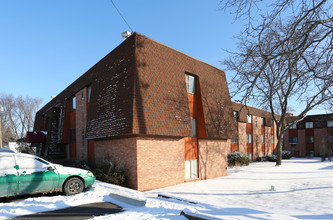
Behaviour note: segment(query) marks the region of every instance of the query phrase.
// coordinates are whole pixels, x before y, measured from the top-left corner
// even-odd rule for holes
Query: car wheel
[[[66,195],[72,195],[77,194],[82,192],[84,188],[84,185],[82,180],[76,177],[73,177],[66,181],[66,182],[64,186],[64,191]]]

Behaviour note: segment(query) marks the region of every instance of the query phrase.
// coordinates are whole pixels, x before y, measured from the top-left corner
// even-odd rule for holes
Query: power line
[[[114,7],[117,11],[118,13],[127,25],[131,31],[132,33],[133,31],[131,27],[125,19],[124,17],[118,9],[114,3],[113,0],[110,0]]]

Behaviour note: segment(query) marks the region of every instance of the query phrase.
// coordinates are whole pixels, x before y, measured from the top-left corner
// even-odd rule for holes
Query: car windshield
[[[47,165],[50,165],[50,162],[47,161],[40,158],[35,158],[36,160],[43,163]]]

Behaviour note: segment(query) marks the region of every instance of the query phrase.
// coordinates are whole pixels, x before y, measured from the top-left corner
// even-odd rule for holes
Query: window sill
[[[185,183],[190,182],[200,181],[200,178],[196,178],[194,179],[190,179],[184,180]]]

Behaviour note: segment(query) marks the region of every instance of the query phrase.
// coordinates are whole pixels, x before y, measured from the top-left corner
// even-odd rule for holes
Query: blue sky
[[[0,0],[0,7],[0,93],[4,92],[22,96],[39,97],[43,99],[43,105],[51,100],[51,96],[59,93],[122,42],[121,33],[129,29],[117,12],[109,0],[59,0],[55,1],[47,0]],[[220,62],[229,55],[223,50],[236,50],[237,41],[232,38],[241,31],[242,22],[233,22],[233,16],[218,10],[218,0],[201,1],[197,0],[171,0],[167,1],[145,0],[114,0],[114,2],[134,31],[140,33],[180,51],[219,68],[224,69]],[[228,82],[231,78],[230,73],[226,72]]]

